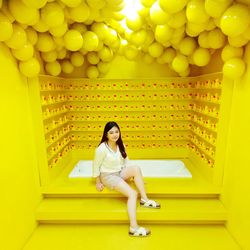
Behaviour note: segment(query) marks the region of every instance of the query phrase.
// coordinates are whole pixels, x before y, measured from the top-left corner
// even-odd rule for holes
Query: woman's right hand
[[[96,185],[96,187],[97,191],[101,192],[104,188],[104,186],[101,182],[97,182]]]

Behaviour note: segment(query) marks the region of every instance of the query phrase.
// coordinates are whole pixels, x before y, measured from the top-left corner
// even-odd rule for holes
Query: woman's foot
[[[145,237],[150,235],[151,233],[151,231],[150,230],[143,227],[139,227],[139,226],[135,228],[131,227],[130,227],[129,231],[129,235],[131,236],[138,237]]]
[[[141,197],[140,204],[141,206],[149,208],[154,208],[159,209],[161,206],[158,202],[154,201],[155,200],[143,199]]]

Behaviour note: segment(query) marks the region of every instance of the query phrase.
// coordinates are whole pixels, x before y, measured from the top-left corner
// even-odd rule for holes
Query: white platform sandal
[[[150,235],[151,234],[150,230],[147,229],[143,227],[139,227],[135,229],[131,227],[130,226],[129,234],[130,236],[137,237],[145,237]]]
[[[142,199],[140,200],[140,204],[142,207],[153,208],[159,209],[161,207],[160,204],[153,200],[150,200],[146,201]]]

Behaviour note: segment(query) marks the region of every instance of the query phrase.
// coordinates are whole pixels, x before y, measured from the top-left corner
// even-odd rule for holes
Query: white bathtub
[[[192,175],[181,160],[154,160],[151,159],[147,160],[129,160],[129,165],[135,165],[140,166],[142,173],[144,177],[163,178],[192,178]],[[80,160],[73,169],[70,173],[69,176],[71,178],[82,178],[91,177],[92,175],[92,161],[86,160]]]

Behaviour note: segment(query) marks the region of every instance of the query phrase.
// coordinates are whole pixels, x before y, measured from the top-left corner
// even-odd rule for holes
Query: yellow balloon
[[[105,0],[86,0],[88,5],[92,8],[98,9],[98,10],[103,8],[106,4]]]
[[[172,36],[173,32],[173,29],[171,28],[166,24],[164,25],[157,25],[155,29],[155,40],[160,43],[164,44],[165,42],[169,41]]]
[[[234,80],[240,77],[244,74],[245,70],[245,64],[243,60],[239,58],[232,58],[228,60],[224,63],[223,70],[223,74],[229,78],[233,80]]]
[[[140,1],[143,5],[144,6],[148,8],[152,6],[155,1],[156,0],[140,0]]]
[[[136,15],[128,17],[126,19],[126,24],[128,28],[134,31],[140,30],[143,24],[143,20],[139,15]]]
[[[73,72],[74,68],[70,61],[66,59],[67,60],[63,60],[61,63],[61,68],[62,72],[67,73],[65,74],[69,74]]]
[[[91,79],[98,78],[99,74],[99,72],[96,66],[91,66],[87,68],[86,73],[88,77],[89,78]]]
[[[39,19],[37,23],[33,25],[33,27],[36,31],[41,32],[45,32],[49,30],[49,26],[46,24],[40,19]]]
[[[114,52],[118,50],[119,50],[121,42],[120,38],[117,38],[117,40],[108,46],[114,51]],[[99,51],[98,47],[96,50],[97,51]]]
[[[47,33],[39,33],[38,36],[38,40],[36,44],[36,47],[39,51],[44,52],[48,52],[54,49],[55,49],[55,44],[53,39],[51,35]]]
[[[57,59],[64,59],[65,58],[67,54],[67,50],[64,48],[63,48],[57,51]]]
[[[99,63],[100,59],[97,53],[98,52],[89,52],[87,55],[87,59],[89,63],[94,65]]]
[[[159,4],[162,9],[167,12],[171,14],[177,13],[178,12],[182,10],[183,10],[186,5],[188,1],[189,0],[159,0]]]
[[[44,7],[47,2],[47,0],[34,0],[36,1],[32,0],[22,0],[24,4],[31,8],[38,9],[42,8],[43,7]]]
[[[184,10],[181,11],[176,13],[172,15],[171,16],[167,23],[171,28],[179,28],[183,26],[183,24],[184,26],[187,20],[186,15],[186,11]]]
[[[229,44],[235,47],[241,47],[247,44],[249,40],[242,35],[238,35],[240,36],[232,37],[228,37],[228,40]]]
[[[148,51],[151,56],[155,58],[156,58],[162,55],[164,48],[162,45],[156,42],[153,43],[148,47]]]
[[[202,48],[198,48],[194,51],[193,58],[194,64],[198,66],[204,66],[208,64],[211,58],[211,56],[208,49]]]
[[[189,63],[187,57],[183,55],[179,54],[173,59],[172,64],[173,69],[177,72],[183,72],[187,70],[189,66]]]
[[[5,41],[9,39],[10,39],[13,33],[13,29],[12,24],[6,16],[0,12],[0,43],[1,41]]]
[[[22,48],[27,41],[27,37],[25,32],[23,28],[19,25],[15,23],[13,25],[12,23],[13,31],[13,32],[10,38],[11,39],[6,40],[5,42],[8,47],[14,49],[18,49]]]
[[[100,73],[105,74],[107,73],[111,66],[111,63],[110,62],[106,62],[100,61],[97,65],[97,67]]]
[[[13,16],[19,23],[32,25],[36,23],[39,19],[39,12],[37,9],[31,8],[25,5],[22,1],[16,0],[9,0],[8,2],[8,6],[10,11]]]
[[[58,61],[55,61],[51,62],[45,64],[45,69],[47,73],[53,76],[57,76],[60,75],[61,71],[61,66],[59,62]]]
[[[118,40],[118,36],[116,31],[114,29],[110,28],[108,28],[106,34],[106,36],[104,40],[104,44],[109,45],[110,45]]]
[[[228,44],[229,45],[226,45],[223,49],[221,53],[221,57],[224,62],[232,58],[236,58],[237,57],[241,58],[243,55],[243,48],[241,47],[234,47]]]
[[[38,76],[38,75],[40,71],[40,65],[37,59],[35,58],[30,58],[29,60],[25,61],[21,61],[19,64],[19,69],[21,73],[27,77],[33,77]]]
[[[33,28],[29,26],[25,31],[26,31],[27,38],[29,42],[33,45],[35,45],[37,43],[38,37],[37,33]]]
[[[127,59],[130,60],[135,60],[138,55],[139,51],[138,50],[135,46],[129,45],[127,45],[124,50],[124,54]]]
[[[41,56],[44,61],[47,62],[52,62],[56,60],[57,58],[57,53],[54,49],[53,51],[45,52],[41,52]]]
[[[198,42],[200,47],[207,48],[209,48],[208,37],[208,33],[209,32],[205,31],[201,33],[200,34],[198,38]]]
[[[157,25],[164,24],[169,20],[170,16],[168,13],[162,10],[157,1],[152,5],[152,7],[150,9],[150,17],[153,23]]]
[[[91,27],[91,31],[95,32],[95,33],[98,37],[100,40],[104,40],[106,37],[107,32],[108,34],[108,26],[104,23],[100,23],[96,22],[92,24]]]
[[[166,48],[163,53],[161,57],[162,57],[163,61],[166,63],[172,63],[172,62],[176,55],[176,51],[172,48]]]
[[[210,48],[217,49],[221,48],[225,45],[226,39],[226,37],[219,28],[217,28],[213,30],[208,33],[208,43]]]
[[[135,31],[131,33],[130,38],[131,43],[132,43],[137,46],[143,45],[146,40],[147,36],[147,34],[146,30],[142,29],[141,30]]]
[[[64,36],[64,40],[65,46],[68,50],[72,51],[76,51],[80,49],[83,45],[83,37],[79,31],[75,30],[68,30]]]
[[[60,50],[64,48],[65,47],[64,44],[65,46],[64,42],[64,38],[62,37],[53,37],[53,40],[55,44],[56,48],[56,50]]]
[[[187,70],[186,70],[182,72],[178,72],[179,76],[184,77],[185,77],[189,76],[190,72],[190,67],[188,67]]]
[[[142,17],[146,17],[145,18],[149,16],[150,14],[150,8],[146,8],[142,7],[142,8],[138,10],[138,14]]]
[[[61,2],[62,2],[67,6],[71,8],[73,8],[79,6],[81,4],[81,0],[61,0]]]
[[[105,62],[108,62],[112,60],[113,58],[113,52],[109,47],[105,46],[104,45],[102,49],[98,51],[98,55],[101,60]]]
[[[70,57],[70,60],[73,66],[78,67],[82,66],[84,62],[84,56],[79,52],[73,52]]]
[[[22,48],[18,49],[12,49],[12,53],[15,57],[16,58],[21,61],[26,61],[32,57],[34,52],[33,46],[29,43],[26,43]]]
[[[83,46],[82,44],[83,49],[87,50],[88,51],[95,51],[98,47],[99,41],[98,36],[94,33],[96,32],[91,31],[87,31],[83,34],[82,38],[83,36]]]
[[[151,56],[148,54],[144,54],[142,58],[145,63],[148,64],[152,64],[153,63],[155,59]]]
[[[206,0],[205,3],[205,9],[208,15],[215,18],[221,17],[224,12],[227,8],[232,2],[232,0],[226,1],[210,0]]]
[[[53,27],[49,28],[49,32],[54,36],[56,37],[60,37],[64,35],[68,29],[68,25],[67,22],[64,22],[64,23],[58,26]]]
[[[106,0],[106,6],[104,6],[114,11],[120,11],[124,9],[125,5],[125,1],[121,0],[116,0],[112,1]]]
[[[50,2],[52,3],[47,3],[41,10],[41,20],[49,27],[55,27],[63,24],[64,20],[64,12],[63,10],[58,3],[54,2]]]
[[[175,29],[172,36],[170,40],[171,45],[175,48],[178,48],[181,41],[184,39],[185,35],[185,26],[184,26],[182,27],[181,27],[177,29]]]
[[[70,28],[78,31],[82,34],[84,33],[88,30],[85,24],[81,23],[73,23],[70,27]]]
[[[86,3],[84,2],[86,1],[82,1],[81,4],[74,8],[70,8],[69,10],[69,14],[72,20],[75,20],[73,21],[81,23],[87,21],[90,15],[90,9]]]
[[[243,33],[248,27],[250,23],[250,13],[248,7],[242,4],[234,4],[225,11],[221,18],[221,21],[220,26],[223,33],[229,36],[234,37],[239,35]]]
[[[193,53],[197,46],[196,39],[190,37],[186,37],[180,42],[179,47],[179,49],[181,53],[182,54],[187,56],[193,54]]]
[[[186,30],[188,33],[189,31],[188,36],[190,32],[190,34],[195,34],[190,36],[194,37],[197,36],[206,29],[207,26],[207,22],[203,23],[194,23],[188,22],[186,26]]]
[[[207,22],[209,18],[209,16],[206,12],[205,10],[204,1],[202,0],[190,0],[187,5],[186,10],[186,15],[189,22],[197,23],[198,24]]]
[[[214,18],[210,18],[206,25],[206,26],[205,30],[208,31],[214,30],[215,29],[217,25],[215,23],[215,19]]]
[[[249,41],[250,39],[250,26],[249,26],[246,31],[242,34],[244,38],[248,39]]]

